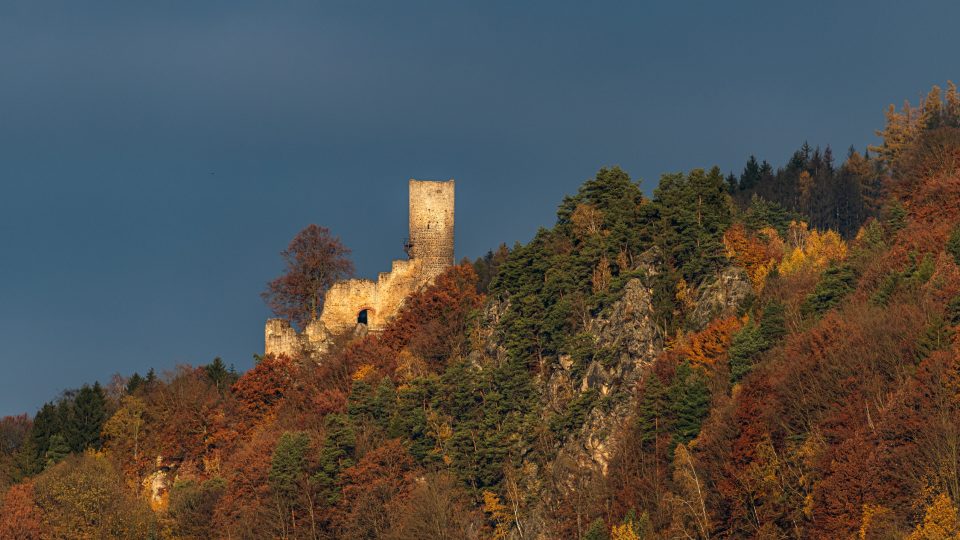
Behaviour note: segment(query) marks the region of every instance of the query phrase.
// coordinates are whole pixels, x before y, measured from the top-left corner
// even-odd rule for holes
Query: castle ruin
[[[331,335],[343,334],[348,331],[364,330],[376,333],[382,331],[386,324],[398,311],[408,295],[431,283],[435,277],[454,264],[454,181],[424,181],[410,179],[409,184],[409,238],[405,244],[408,260],[393,260],[390,272],[381,272],[376,281],[365,279],[351,279],[334,284],[326,294],[322,313],[319,319],[310,323],[298,334],[285,319],[268,319],[265,329],[265,354],[314,357],[326,349]]]

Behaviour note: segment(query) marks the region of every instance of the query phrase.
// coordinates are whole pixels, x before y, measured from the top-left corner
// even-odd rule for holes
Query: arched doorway
[[[357,324],[367,325],[369,324],[370,312],[373,311],[368,308],[363,308],[365,309],[360,310],[357,317]]]

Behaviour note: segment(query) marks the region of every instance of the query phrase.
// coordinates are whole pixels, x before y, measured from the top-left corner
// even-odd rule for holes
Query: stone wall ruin
[[[351,279],[336,283],[327,292],[322,313],[318,321],[311,322],[302,333],[297,333],[285,319],[268,319],[265,330],[265,354],[315,357],[325,351],[332,335],[338,335],[350,331],[364,330],[376,333],[382,331],[386,324],[398,311],[408,295],[431,283],[434,278],[454,264],[454,181],[424,181],[410,179],[409,184],[409,237],[407,243],[408,260],[393,260],[390,272],[381,272],[375,281],[367,279]]]

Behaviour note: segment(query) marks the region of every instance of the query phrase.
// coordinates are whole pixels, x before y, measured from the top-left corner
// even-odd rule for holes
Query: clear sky
[[[0,9],[0,415],[31,412],[64,389],[121,374],[210,362],[216,355],[244,371],[262,348],[266,310],[258,294],[281,267],[278,253],[298,230],[312,222],[329,227],[353,249],[359,275],[372,277],[403,254],[407,179],[457,179],[457,255],[475,257],[502,242],[527,241],[540,225],[552,225],[555,206],[601,166],[620,164],[651,191],[660,173],[714,165],[739,172],[750,153],[779,165],[805,140],[843,151],[873,142],[887,104],[917,98],[932,85],[960,78],[956,25],[960,2],[770,2],[358,1],[5,1]]]

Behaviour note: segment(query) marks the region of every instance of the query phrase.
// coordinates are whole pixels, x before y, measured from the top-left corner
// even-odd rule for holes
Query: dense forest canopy
[[[711,168],[664,174],[650,197],[619,167],[603,168],[560,204],[554,226],[540,229],[531,241],[462,262],[410,297],[381,335],[344,335],[321,361],[265,355],[248,373],[237,373],[218,358],[206,365],[126,377],[65,392],[36,412],[0,420],[0,538],[563,538],[623,540],[669,538],[959,538],[960,529],[960,342],[960,99],[952,83],[944,93],[936,86],[918,106],[890,107],[876,148],[847,151],[841,164],[831,149],[804,144],[779,167],[750,156],[739,176]],[[337,243],[338,275],[348,273],[347,250]],[[314,301],[307,311],[291,309],[299,324],[319,308]]]

